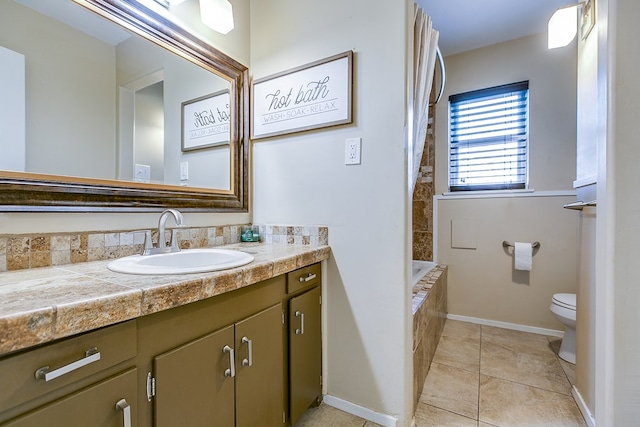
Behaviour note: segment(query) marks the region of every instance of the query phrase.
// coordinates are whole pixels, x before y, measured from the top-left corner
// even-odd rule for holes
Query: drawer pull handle
[[[252,365],[252,340],[247,338],[248,337],[244,336],[241,341],[243,344],[247,344],[248,346],[248,358],[242,360],[242,365],[245,366],[251,367]]]
[[[47,382],[66,374],[81,368],[87,365],[100,360],[101,355],[96,346],[85,351],[85,357],[55,370],[51,371],[50,370],[49,366],[44,366],[35,371],[35,379],[42,379]]]
[[[296,311],[295,314],[296,317],[300,317],[300,328],[298,328],[295,330],[295,334],[299,335],[303,335],[304,333],[304,313],[299,311]]]
[[[316,274],[310,273],[305,277],[299,277],[299,282],[308,282],[316,278],[317,277]]]
[[[131,427],[131,408],[129,404],[127,403],[125,399],[120,399],[116,404],[116,410],[122,410],[123,412],[123,427]]]
[[[229,353],[230,364],[230,368],[226,369],[224,373],[225,378],[226,377],[235,377],[235,354],[234,349],[227,345],[223,348],[223,353]]]

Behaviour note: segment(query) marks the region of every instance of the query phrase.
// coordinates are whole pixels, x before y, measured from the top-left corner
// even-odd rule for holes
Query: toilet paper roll
[[[515,261],[514,262],[516,270],[531,271],[532,267],[532,256],[533,248],[531,243],[515,242],[514,245],[515,249],[514,250]]]

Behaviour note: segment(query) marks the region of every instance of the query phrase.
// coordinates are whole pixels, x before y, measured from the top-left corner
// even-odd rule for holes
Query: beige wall
[[[410,296],[406,283],[410,256],[407,226],[409,218],[405,140],[407,37],[407,16],[414,16],[411,2],[377,2],[374,8],[368,0],[328,0],[320,3],[313,0],[253,0],[251,4],[251,73],[256,79],[349,50],[354,50],[354,124],[254,141],[253,152],[255,221],[262,223],[324,224],[328,226],[332,257],[327,264],[326,286],[325,369],[323,377],[328,397],[365,409],[367,417],[381,415],[380,425],[398,419],[398,426],[408,426],[412,415],[412,326]],[[344,166],[345,138],[362,137],[362,165]]]
[[[573,212],[562,209],[562,205],[574,201],[572,183],[575,178],[576,134],[576,49],[547,51],[545,33],[444,58],[447,69],[447,85],[444,101],[439,104],[436,119],[436,184],[437,202],[437,261],[449,265],[449,280],[448,309],[453,314],[550,329],[562,330],[562,326],[551,314],[548,309],[553,292],[576,292],[577,216]],[[497,197],[471,198],[440,195],[447,191],[448,113],[446,100],[449,95],[524,80],[530,81],[530,116],[529,187],[537,192],[520,194],[516,197],[506,194]],[[533,269],[529,274],[513,270],[513,255],[502,248],[502,240],[512,241],[541,242],[541,248],[534,256]],[[470,223],[477,233],[475,249],[454,249],[451,243],[452,221],[460,226],[461,220]]]
[[[556,321],[549,310],[552,294],[559,292],[576,292],[576,265],[577,225],[575,212],[562,210],[562,205],[574,201],[575,196],[538,197],[438,200],[437,205],[438,227],[438,262],[449,266],[448,287],[448,311],[452,314],[549,329],[562,330],[562,325]],[[506,250],[502,245],[502,240],[529,242],[540,241],[541,247],[533,255],[533,267],[531,272],[516,271],[513,267],[513,249]],[[452,248],[452,233],[465,219],[471,223],[469,235],[475,234],[475,249]]]
[[[115,89],[115,48],[10,0],[0,4],[0,45],[24,55],[26,64],[26,171],[111,179],[115,170],[115,113],[116,97]],[[100,162],[86,160],[100,158]]]

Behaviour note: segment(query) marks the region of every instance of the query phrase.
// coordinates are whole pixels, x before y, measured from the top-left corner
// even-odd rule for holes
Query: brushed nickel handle
[[[234,349],[227,345],[223,348],[223,353],[229,353],[230,364],[230,368],[226,369],[224,373],[225,378],[226,377],[235,377],[236,372],[235,371],[235,353]]]
[[[252,340],[247,338],[248,337],[244,336],[241,341],[243,344],[247,344],[248,346],[248,358],[246,358],[242,360],[242,365],[251,367],[252,365]]]
[[[47,382],[66,374],[74,371],[94,362],[99,361],[101,357],[101,355],[96,346],[89,349],[85,353],[85,357],[55,370],[51,371],[49,366],[45,366],[40,368],[35,371],[35,379],[42,379]]]
[[[116,410],[122,410],[123,412],[123,427],[131,427],[131,408],[129,404],[127,403],[125,399],[120,399],[116,404]]]
[[[296,317],[300,317],[300,328],[298,328],[295,330],[295,334],[299,335],[303,335],[304,333],[304,313],[300,311],[296,311],[295,314]]]
[[[310,273],[305,277],[301,277],[299,278],[299,282],[307,282],[312,280],[316,278],[317,276],[316,274]]]

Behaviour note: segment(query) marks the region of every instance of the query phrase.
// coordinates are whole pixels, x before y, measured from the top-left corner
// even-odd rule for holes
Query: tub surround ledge
[[[240,250],[252,254],[256,259],[251,263],[241,267],[215,272],[195,274],[146,276],[116,273],[107,269],[108,260],[5,272],[0,274],[0,298],[3,302],[0,306],[0,356],[9,353],[149,314],[191,303],[245,287],[259,282],[329,258],[331,248],[327,245],[312,246],[270,243],[238,243],[222,246],[226,249]]]
[[[413,288],[413,330],[414,334],[413,345],[414,380],[414,405],[417,405],[427,375],[443,330],[447,314],[447,265],[437,265],[426,274]]]

